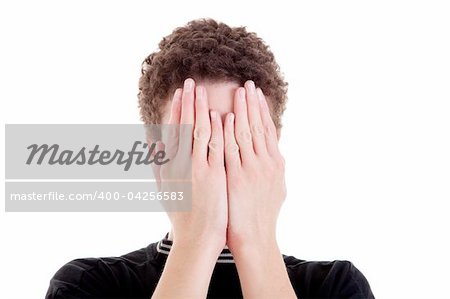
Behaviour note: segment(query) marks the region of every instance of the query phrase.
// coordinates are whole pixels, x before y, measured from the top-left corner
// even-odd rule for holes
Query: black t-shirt
[[[172,245],[171,241],[165,238],[144,248],[119,257],[95,258],[76,259],[68,263],[58,270],[50,282],[50,286],[46,295],[46,299],[99,298],[150,298],[157,285]],[[300,260],[292,256],[283,255],[289,277],[298,298],[342,298],[363,299],[374,298],[368,282],[361,272],[350,261],[339,261],[321,262]],[[226,247],[219,256],[209,285],[208,298],[242,298],[242,294],[237,270],[232,255]]]

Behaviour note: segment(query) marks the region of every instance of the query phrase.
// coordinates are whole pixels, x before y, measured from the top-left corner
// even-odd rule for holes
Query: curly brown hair
[[[183,85],[184,80],[189,77],[197,81],[206,80],[213,82],[235,82],[242,85],[248,80],[253,80],[256,86],[260,87],[270,100],[272,117],[277,128],[281,128],[281,116],[284,111],[287,98],[287,85],[272,52],[262,39],[252,32],[247,32],[246,27],[230,27],[225,24],[208,18],[190,21],[186,26],[176,28],[171,34],[163,38],[159,44],[159,51],[152,53],[143,61],[139,83],[139,105],[142,120],[147,124],[158,124],[161,120],[162,109],[168,100],[167,96]]]

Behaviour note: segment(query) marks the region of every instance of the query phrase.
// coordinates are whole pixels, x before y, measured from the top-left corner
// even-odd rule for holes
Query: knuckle
[[[222,143],[214,139],[212,139],[208,144],[208,146],[209,150],[213,152],[217,152],[221,150],[223,146]]]
[[[205,127],[199,126],[197,126],[194,131],[194,139],[198,141],[206,141],[209,139],[210,135],[210,129]]]
[[[262,126],[258,124],[254,124],[253,126],[252,124],[251,130],[253,135],[257,137],[262,137],[264,134],[264,130]]]
[[[239,146],[235,143],[233,142],[229,142],[231,143],[226,144],[225,150],[228,155],[233,155],[238,154],[239,150]]]
[[[218,144],[216,142],[212,141],[211,140],[208,144],[208,148],[210,152],[216,152],[218,149]]]
[[[238,142],[241,143],[248,143],[252,141],[252,135],[250,131],[248,130],[243,130],[239,132],[238,133],[236,137]]]
[[[264,128],[264,133],[266,137],[271,137],[275,134],[274,133],[271,126],[269,125],[265,125]]]

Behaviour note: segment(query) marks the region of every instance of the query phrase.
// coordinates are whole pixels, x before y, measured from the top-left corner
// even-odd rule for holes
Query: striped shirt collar
[[[162,254],[167,256],[169,253],[173,244],[173,242],[172,241],[168,239],[168,233],[162,240],[158,242],[156,248],[158,253]],[[234,259],[227,245],[224,248],[218,257],[217,263],[234,263]]]

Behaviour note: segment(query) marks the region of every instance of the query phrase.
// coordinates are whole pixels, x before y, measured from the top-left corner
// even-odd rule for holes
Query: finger
[[[234,127],[235,136],[239,149],[242,161],[243,162],[247,159],[251,159],[254,155],[251,132],[250,132],[247,113],[247,105],[245,97],[245,89],[241,87],[236,90],[234,102],[235,122],[235,129]]]
[[[153,144],[152,138],[149,136],[147,136],[147,142],[149,155],[149,159],[152,160],[155,158],[157,143],[157,141]],[[155,163],[150,163],[151,168],[152,168],[153,177],[156,181],[157,180],[159,175],[159,171],[156,167]]]
[[[264,133],[266,142],[267,150],[270,155],[274,155],[279,153],[277,133],[276,132],[276,128],[272,118],[270,114],[270,110],[266,99],[261,89],[257,87],[257,93],[260,105],[262,123],[264,128]]]
[[[261,155],[267,154],[267,150],[262,123],[260,110],[260,106],[257,93],[256,92],[255,85],[253,81],[249,80],[245,84],[247,100],[247,107],[248,115],[250,130],[251,131],[254,150],[256,154]]]
[[[189,78],[185,80],[183,89],[182,98],[181,123],[182,124],[194,124],[194,93],[195,83],[193,79]]]
[[[239,153],[239,147],[235,138],[235,115],[232,113],[228,113],[225,120],[224,131],[224,141],[225,163],[227,172],[232,171],[237,168],[241,165],[241,161]]]
[[[178,132],[181,114],[181,107],[182,89],[178,88],[175,92],[172,100],[169,120],[168,125],[163,126],[161,134],[161,139],[165,146],[166,154],[168,158],[172,159],[176,154],[178,146]]]
[[[169,124],[178,124],[180,123],[181,109],[181,104],[183,89],[181,88],[177,88],[172,99],[171,108],[170,113]]]
[[[208,143],[210,139],[211,133],[211,125],[209,115],[208,116],[209,111],[207,97],[205,88],[201,86],[196,86],[195,105],[195,118],[193,150],[193,158],[202,161],[207,162]]]
[[[183,90],[181,104],[181,112],[179,134],[179,141],[178,152],[181,153],[182,159],[189,159],[192,154],[192,135],[193,131],[194,119],[194,93],[195,83],[193,79],[189,78],[185,80]]]
[[[221,119],[217,112],[218,111],[211,110],[210,114],[211,120],[211,137],[209,141],[208,148],[208,160],[209,164],[221,167],[225,166],[224,165],[224,149],[223,145],[224,141],[223,130]]]
[[[161,179],[162,181],[161,174],[161,165],[159,165],[156,163],[151,163],[155,179],[157,184],[158,190],[161,190]],[[152,153],[152,157],[154,157],[158,151],[164,151],[165,148],[163,143],[161,141],[157,141],[156,143],[155,141],[155,146],[153,151]]]

